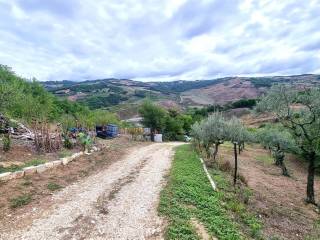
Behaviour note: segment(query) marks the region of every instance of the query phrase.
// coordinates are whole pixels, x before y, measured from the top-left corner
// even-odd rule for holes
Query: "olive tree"
[[[274,159],[276,165],[281,167],[282,171],[283,176],[289,176],[289,173],[285,165],[284,160],[285,156],[285,152],[292,150],[296,147],[295,146],[293,139],[291,135],[288,131],[282,129],[269,126],[259,130],[256,135],[257,136],[257,140],[263,145],[267,147],[272,150]]]
[[[314,179],[316,167],[316,163],[319,159],[320,153],[319,149],[320,141],[320,91],[318,88],[301,90],[285,85],[274,85],[266,95],[261,100],[255,109],[258,111],[272,112],[285,128],[290,131],[299,150],[303,158],[308,161],[307,194],[306,202],[309,203],[315,204],[314,183]]]
[[[231,141],[229,142],[233,143],[234,149],[234,161],[235,159],[234,166],[234,176],[233,180],[235,186],[236,183],[238,174],[238,156],[237,147],[239,148],[240,145],[244,144],[245,141],[250,141],[251,137],[249,132],[241,122],[239,119],[234,117],[235,118],[233,118],[227,122],[225,127],[226,129],[226,140]]]

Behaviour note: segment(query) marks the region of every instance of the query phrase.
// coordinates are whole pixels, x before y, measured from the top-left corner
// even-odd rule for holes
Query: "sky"
[[[122,0],[0,0],[0,64],[8,65],[19,75],[27,78],[36,77],[39,81],[54,80],[77,80],[111,78],[125,78],[146,81],[159,81],[209,79],[230,76],[289,75],[311,73],[320,73],[320,0]]]

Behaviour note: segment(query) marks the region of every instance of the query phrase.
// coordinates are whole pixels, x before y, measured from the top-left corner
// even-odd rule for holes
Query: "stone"
[[[23,168],[23,170],[25,173],[25,175],[29,175],[33,174],[37,172],[37,170],[36,166],[29,166],[31,167],[27,167]]]
[[[36,166],[36,171],[37,173],[41,173],[47,170],[48,169],[46,165],[45,164],[41,164],[41,165]]]
[[[55,160],[57,161],[53,161],[52,163],[54,166],[58,166],[62,165],[62,161],[60,160]]]
[[[12,179],[12,173],[10,172],[7,172],[0,174],[0,180],[2,181],[6,181]]]
[[[25,172],[23,171],[15,171],[17,172],[12,172],[12,179],[23,178],[25,174]]]
[[[73,160],[67,157],[61,159],[63,165],[66,165],[71,161]]]

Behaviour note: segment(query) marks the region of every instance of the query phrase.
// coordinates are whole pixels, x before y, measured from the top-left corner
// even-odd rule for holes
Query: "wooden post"
[[[234,175],[234,186],[236,185],[237,177],[238,162],[237,155],[237,142],[232,143],[234,144],[234,158],[235,162]]]

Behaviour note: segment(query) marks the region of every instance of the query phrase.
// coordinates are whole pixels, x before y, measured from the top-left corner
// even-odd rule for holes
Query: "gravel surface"
[[[109,168],[89,177],[82,181],[68,187],[53,196],[54,203],[53,207],[47,210],[39,211],[39,216],[27,227],[21,230],[1,233],[0,239],[41,239],[52,240],[62,239],[66,240],[75,239],[162,239],[163,221],[157,214],[157,210],[159,194],[164,182],[164,177],[170,167],[173,151],[173,147],[179,145],[179,143],[163,143],[159,144],[153,144],[135,149],[124,158],[111,165]]]

